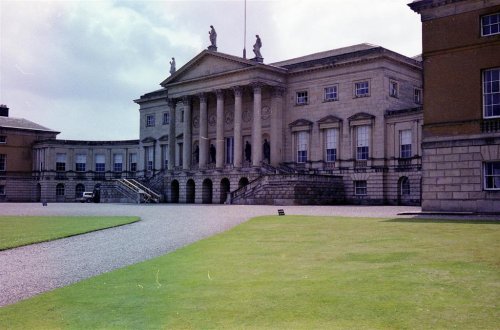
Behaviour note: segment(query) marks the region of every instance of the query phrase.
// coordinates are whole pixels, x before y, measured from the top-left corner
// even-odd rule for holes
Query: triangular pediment
[[[359,120],[374,119],[375,117],[376,116],[363,112],[359,112],[348,118],[349,121]]]
[[[342,122],[342,119],[341,119],[337,117],[332,115],[327,115],[329,116],[324,117],[319,120],[318,121],[319,124],[323,124],[336,123]]]
[[[296,127],[307,126],[311,126],[313,123],[310,121],[306,119],[298,119],[288,125],[291,127]]]
[[[156,140],[152,137],[147,137],[143,139],[140,141],[143,143],[154,143]]]
[[[231,55],[205,50],[198,55],[160,84],[165,87],[170,84],[179,83],[185,81],[191,81],[197,79],[235,71],[255,66],[258,63]]]

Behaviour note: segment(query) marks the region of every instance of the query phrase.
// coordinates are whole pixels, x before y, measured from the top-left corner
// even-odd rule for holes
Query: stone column
[[[167,104],[169,108],[169,147],[168,145],[169,151],[169,157],[168,168],[169,170],[173,170],[175,166],[175,151],[176,147],[175,143],[176,141],[175,137],[176,131],[175,101],[172,99],[167,99]]]
[[[253,86],[254,99],[253,104],[253,115],[252,138],[252,167],[260,166],[262,159],[262,121],[261,117],[262,101],[262,85],[258,84]]]
[[[283,121],[283,102],[284,88],[278,87],[273,88],[273,93],[271,103],[271,112],[270,151],[270,164],[276,167],[281,163],[283,158],[282,154],[283,152],[282,148],[283,146],[282,142],[283,136],[283,129],[282,125]]]
[[[160,171],[162,168],[162,154],[161,145],[159,140],[156,140],[155,144],[154,145],[154,169],[158,171]],[[113,157],[113,154],[111,154],[111,157]]]
[[[207,99],[206,94],[200,93],[198,96],[200,100],[200,104],[199,127],[199,150],[200,148],[199,157],[199,168],[202,169],[206,167],[208,154],[208,141],[207,110]]]
[[[216,93],[217,98],[216,126],[216,168],[222,168],[224,165],[224,90],[217,90]]]
[[[241,87],[235,87],[233,90],[235,95],[234,126],[234,165],[237,169],[242,167],[242,156],[243,150],[241,129],[242,123],[242,91]]]
[[[183,169],[188,171],[191,167],[192,153],[192,128],[191,117],[192,119],[191,112],[191,101],[189,96],[183,97],[184,113],[184,121],[183,144]]]

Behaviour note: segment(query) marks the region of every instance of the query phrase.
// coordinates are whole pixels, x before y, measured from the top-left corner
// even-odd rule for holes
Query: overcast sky
[[[59,139],[108,140],[137,139],[139,134],[139,106],[132,101],[143,94],[160,88],[159,83],[169,75],[169,60],[175,56],[178,69],[210,44],[208,34],[210,25],[214,25],[218,35],[217,44],[219,52],[241,56],[243,47],[244,15],[244,1],[16,1],[0,0],[0,103],[9,105],[11,117],[22,117],[61,132]],[[255,1],[247,0],[247,54],[251,55],[256,33],[260,35],[263,45],[261,52],[266,64],[318,52],[365,42],[382,46],[407,56],[414,56],[421,53],[421,18],[406,5],[412,0],[313,0]]]

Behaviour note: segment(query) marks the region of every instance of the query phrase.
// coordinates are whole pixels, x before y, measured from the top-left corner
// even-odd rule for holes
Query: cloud
[[[218,47],[220,52],[242,56],[244,32],[244,1],[48,1],[44,2],[0,1],[0,102],[9,105],[12,116],[23,117],[63,132],[61,138],[84,139],[138,138],[138,107],[132,100],[147,92],[160,88],[159,83],[168,77],[170,57],[175,57],[178,69],[209,45],[208,32],[210,25],[214,25],[218,34]],[[375,43],[410,56],[420,53],[420,18],[408,8],[404,0],[370,0],[252,1],[247,2],[247,57],[253,57],[252,48],[257,33],[261,36],[263,43],[262,53],[266,64],[308,54],[362,42]]]

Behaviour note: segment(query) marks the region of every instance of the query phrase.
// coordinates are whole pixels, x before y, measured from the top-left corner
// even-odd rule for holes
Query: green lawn
[[[223,328],[290,329],[498,329],[500,318],[500,225],[496,223],[476,223],[356,218],[290,216],[270,216],[256,218],[222,234],[201,241],[161,257],[89,279],[0,309],[0,329],[15,329],[219,329]]]
[[[138,221],[139,217],[42,217],[0,216],[0,250],[3,250],[15,247],[72,236],[101,229],[113,227]]]

